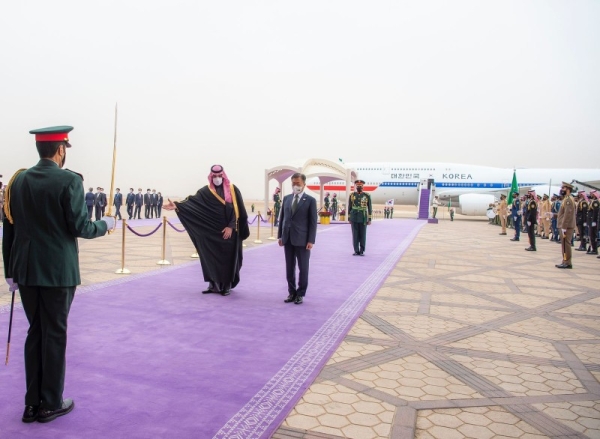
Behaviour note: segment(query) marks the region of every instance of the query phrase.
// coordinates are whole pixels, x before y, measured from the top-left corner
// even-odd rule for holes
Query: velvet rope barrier
[[[144,234],[137,232],[132,228],[128,225],[127,224],[127,229],[129,230],[137,236],[141,237],[145,237],[150,236],[158,231],[163,224],[162,223],[158,223],[160,224],[152,231],[146,234]]]
[[[167,224],[173,229],[177,232],[181,233],[186,231],[185,229],[181,229],[181,230],[175,227],[171,222],[167,220]]]

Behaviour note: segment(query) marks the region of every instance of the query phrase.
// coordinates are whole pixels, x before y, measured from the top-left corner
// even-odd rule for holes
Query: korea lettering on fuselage
[[[442,174],[442,179],[452,179],[456,180],[458,179],[462,180],[469,179],[473,179],[471,175],[472,174],[460,174],[457,173],[453,174]]]

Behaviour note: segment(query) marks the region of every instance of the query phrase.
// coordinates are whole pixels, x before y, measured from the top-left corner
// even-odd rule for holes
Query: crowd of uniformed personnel
[[[511,194],[512,201],[508,204],[506,195],[502,195],[500,200],[495,207],[496,217],[492,221],[502,227],[501,235],[507,235],[507,227],[514,228],[514,236],[509,240],[514,241],[520,241],[521,233],[528,233],[529,246],[524,250],[531,251],[537,251],[536,238],[552,241],[560,244],[563,256],[561,263],[556,265],[557,268],[572,269],[571,247],[575,246],[575,241],[579,241],[579,247],[575,250],[584,251],[590,255],[598,255],[598,225],[600,221],[600,195],[597,190],[591,190],[588,195],[583,189],[576,192],[572,184],[563,182],[559,194],[545,195],[539,196],[533,190],[522,196],[516,191]]]

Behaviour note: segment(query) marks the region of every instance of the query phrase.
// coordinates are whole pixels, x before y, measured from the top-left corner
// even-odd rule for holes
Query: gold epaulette
[[[11,188],[12,184],[18,175],[22,172],[28,170],[25,168],[21,168],[12,176],[7,185],[5,189],[5,196],[3,209],[6,217],[10,224],[13,224],[13,219],[11,213],[10,205],[11,195]]]

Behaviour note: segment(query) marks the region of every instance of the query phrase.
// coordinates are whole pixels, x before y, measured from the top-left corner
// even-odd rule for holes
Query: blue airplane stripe
[[[435,184],[436,188],[475,188],[498,189],[508,189],[511,187],[511,183],[478,183],[470,182],[466,183],[464,182],[460,183],[456,182],[436,182]],[[418,187],[419,182],[383,182],[378,186],[383,187]],[[519,183],[518,187],[528,187],[541,185],[545,185],[545,183]]]

